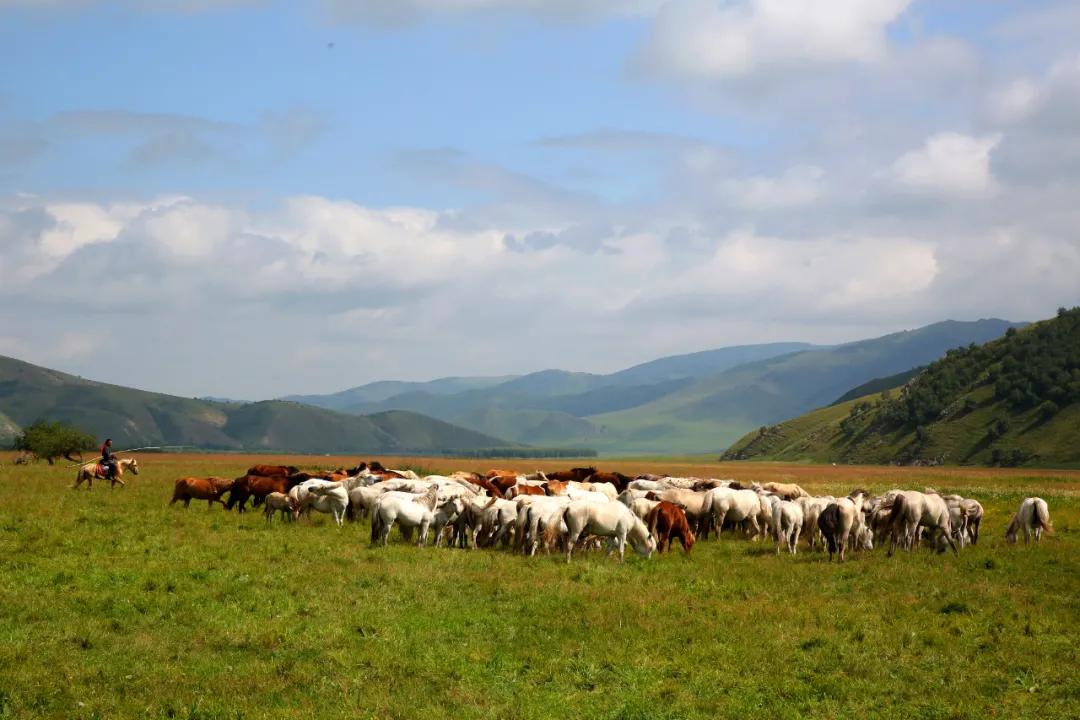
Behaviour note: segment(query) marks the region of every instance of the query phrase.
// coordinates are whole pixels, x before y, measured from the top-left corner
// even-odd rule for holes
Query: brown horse
[[[111,477],[106,477],[106,471],[99,461],[83,464],[79,469],[73,489],[77,488],[83,481],[87,481],[88,489],[92,489],[92,484],[94,479],[104,480],[109,479],[111,483],[110,488],[114,487],[118,483],[123,487],[127,484],[122,480],[122,476],[127,469],[136,475],[140,474],[136,458],[119,458],[116,465],[116,474]]]
[[[669,551],[672,539],[678,539],[682,545],[686,554],[690,552],[695,541],[694,533],[690,528],[685,512],[682,506],[666,501],[660,501],[658,505],[646,515],[645,521],[651,534],[658,539],[657,551],[661,553]]]
[[[207,500],[210,508],[216,502],[220,503],[224,508],[225,504],[221,499],[222,494],[232,488],[235,480],[216,477],[205,478],[187,477],[178,479],[175,483],[173,496],[170,505],[183,500],[185,508],[189,506],[191,499]]]

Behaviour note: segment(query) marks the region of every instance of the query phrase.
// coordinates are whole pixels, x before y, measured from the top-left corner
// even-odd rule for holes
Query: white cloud
[[[893,180],[905,188],[920,193],[937,193],[950,196],[969,197],[984,196],[994,191],[995,185],[990,166],[991,154],[1001,141],[1002,135],[994,134],[977,137],[951,132],[943,132],[928,138],[923,147],[904,154],[893,163],[888,173]]]
[[[642,61],[648,69],[661,74],[720,79],[746,76],[779,66],[873,60],[881,58],[887,48],[886,28],[902,14],[911,0],[835,0],[825,3],[814,0],[745,0],[723,4],[710,0],[672,0],[661,9],[642,50]]]
[[[778,177],[760,176],[722,181],[721,189],[722,193],[732,198],[737,206],[749,210],[765,210],[808,206],[819,200],[824,192],[823,182],[824,172],[819,166],[794,166]]]

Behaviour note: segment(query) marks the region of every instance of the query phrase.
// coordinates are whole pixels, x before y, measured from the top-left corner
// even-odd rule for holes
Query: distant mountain
[[[292,397],[308,403],[355,414],[365,414],[390,410],[408,410],[523,443],[546,445],[572,442],[577,446],[589,446],[591,439],[607,437],[605,429],[587,419],[591,416],[632,408],[669,395],[695,381],[746,362],[815,347],[804,343],[775,343],[732,347],[662,358],[606,375],[551,369],[508,378],[450,378],[424,383],[378,382],[331,395]]]
[[[435,395],[446,395],[498,385],[518,376],[499,376],[497,377],[447,377],[425,382],[391,381],[378,381],[328,395],[294,395],[283,397],[283,400],[298,402],[334,410],[342,410],[368,403],[378,403],[397,395],[419,392]]]
[[[587,417],[603,431],[590,446],[606,452],[696,452],[719,451],[753,428],[796,416],[828,403],[851,388],[875,378],[891,375],[932,361],[944,355],[947,350],[995,339],[1017,324],[995,319],[970,322],[945,321],[922,328],[829,348],[803,351],[738,366],[699,381],[659,399],[628,410]]]
[[[647,384],[689,378],[702,378],[717,374],[739,365],[818,347],[809,343],[787,342],[737,346],[666,357],[634,366],[607,376],[611,384],[625,385],[630,384]]]
[[[187,445],[210,449],[237,450],[273,450],[312,453],[337,452],[374,453],[433,453],[515,446],[510,442],[414,413],[383,413],[367,417],[348,415],[291,402],[220,403],[189,399],[96,382],[0,356],[0,435],[12,436],[39,418],[66,421],[100,438],[111,435],[117,448],[153,445]]]
[[[749,433],[730,446],[724,458],[860,463],[924,463],[1080,466],[1080,307],[1021,330],[1010,329],[1004,337],[981,345],[956,348],[886,396],[878,392],[820,409]]]

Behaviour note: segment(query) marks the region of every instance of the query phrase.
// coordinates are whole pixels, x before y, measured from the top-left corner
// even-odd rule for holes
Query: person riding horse
[[[116,459],[111,449],[112,443],[111,438],[107,438],[101,448],[101,463],[106,479],[116,477],[117,465]]]

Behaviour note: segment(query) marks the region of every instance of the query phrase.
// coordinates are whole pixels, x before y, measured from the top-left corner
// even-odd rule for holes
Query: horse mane
[[[931,487],[924,487],[924,494],[933,495],[942,495],[937,490]]]
[[[438,485],[433,485],[413,501],[416,502],[427,507],[430,511],[434,512],[437,504]]]
[[[729,489],[736,490],[740,490],[747,489],[743,485],[735,481],[731,481],[728,486]]]
[[[861,494],[868,498],[870,497],[870,493],[865,489],[860,487],[851,491],[848,496],[849,498],[853,498],[858,495]]]

